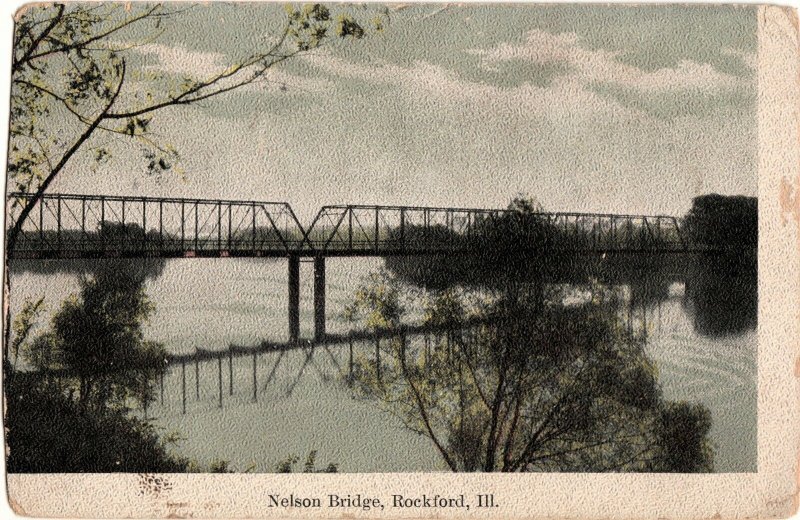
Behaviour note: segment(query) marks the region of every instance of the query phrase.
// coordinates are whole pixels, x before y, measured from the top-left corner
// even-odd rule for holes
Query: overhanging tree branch
[[[20,59],[15,59],[12,65],[12,73],[20,69],[23,65],[32,60],[35,59],[34,52],[42,42],[51,32],[60,21],[62,20],[65,8],[65,4],[56,4],[58,11],[44,30],[36,38],[32,40],[31,44]]]
[[[163,16],[155,13],[163,7],[163,4],[157,4],[147,11],[141,14],[124,21],[113,28],[84,40],[61,45],[36,53],[29,53],[26,59],[21,60],[14,68],[19,68],[22,64],[57,53],[62,53],[82,48],[90,44],[103,39],[141,20],[156,16]],[[59,4],[62,12],[64,8],[64,4]],[[37,47],[42,40],[36,42]],[[48,28],[51,30],[55,23]],[[31,50],[37,48],[32,45]],[[56,23],[60,20],[55,20]]]
[[[7,249],[10,250],[14,249],[16,239],[23,223],[35,205],[42,197],[49,186],[70,159],[81,147],[89,138],[105,117],[114,104],[121,90],[125,78],[126,68],[125,61],[121,60],[119,67],[119,80],[111,98],[104,109],[88,126],[52,169],[49,174],[42,182],[29,202],[22,209],[11,230],[8,235]]]

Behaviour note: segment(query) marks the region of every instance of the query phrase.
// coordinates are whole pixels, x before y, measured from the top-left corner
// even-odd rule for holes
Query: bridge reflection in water
[[[331,375],[318,366],[315,356],[322,355],[333,370],[333,377],[344,383],[353,381],[356,351],[368,358],[368,362],[375,366],[377,377],[381,376],[382,352],[392,339],[403,338],[403,344],[413,345],[425,350],[429,359],[431,349],[440,339],[448,344],[455,330],[444,326],[418,325],[403,325],[396,331],[352,331],[346,334],[330,334],[324,343],[301,341],[284,343],[264,341],[252,346],[231,345],[225,350],[197,349],[191,353],[172,355],[166,360],[166,369],[158,373],[156,393],[152,403],[159,407],[159,416],[206,411],[211,408],[223,408],[229,400],[235,405],[258,402],[259,398],[276,379],[284,358],[290,352],[303,352],[302,361],[281,395],[291,397],[307,369],[314,368],[322,379],[330,379]],[[635,310],[631,302],[621,314],[621,322],[631,332],[646,338],[648,327],[647,309],[643,307]],[[475,334],[476,328],[488,322],[475,319],[462,324],[458,329],[459,335],[470,336]],[[146,400],[141,411],[145,419],[152,415]]]
[[[706,247],[688,242],[676,217],[660,216],[562,212],[523,213],[511,210],[362,205],[323,206],[306,230],[288,203],[274,202],[57,194],[45,194],[20,224],[14,220],[15,212],[33,198],[31,194],[13,193],[8,198],[10,219],[20,232],[6,254],[11,259],[266,257],[288,259],[288,314],[290,343],[299,341],[300,260],[305,257],[314,262],[314,340],[325,341],[325,258],[330,257],[375,257],[441,255],[522,255],[534,261],[544,255],[560,253],[599,255],[614,254],[655,255],[674,253],[710,252]]]

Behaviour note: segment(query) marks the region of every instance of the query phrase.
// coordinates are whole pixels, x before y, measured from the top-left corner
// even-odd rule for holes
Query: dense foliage
[[[141,327],[154,310],[144,291],[144,271],[124,265],[131,262],[99,263],[94,275],[80,278],[80,291],[63,302],[51,320],[50,328],[35,338],[24,343],[21,348],[24,359],[31,367],[48,376],[49,385],[58,385],[60,392],[76,396],[77,403],[85,408],[125,408],[131,398],[145,403],[152,399],[151,382],[164,369],[167,355],[163,345],[145,340]]]
[[[719,246],[734,249],[741,253],[743,248],[756,248],[758,241],[758,202],[756,197],[732,196],[726,196],[715,194],[710,194],[694,198],[692,207],[685,218],[684,222],[689,238],[695,243],[713,246]]]
[[[10,473],[29,472],[181,472],[187,470],[187,461],[171,456],[155,430],[149,423],[130,416],[124,410],[88,408],[57,389],[55,385],[43,381],[40,374],[16,372],[6,382],[7,412],[6,416],[8,453],[7,468]]]
[[[433,289],[443,289],[457,285],[497,288],[503,286],[509,278],[522,279],[565,278],[586,281],[609,263],[601,247],[627,250],[668,248],[679,241],[676,229],[667,227],[656,233],[650,227],[634,222],[618,228],[611,239],[608,228],[603,232],[602,247],[598,246],[601,241],[599,224],[591,219],[560,221],[553,220],[535,199],[516,196],[504,211],[493,214],[475,215],[471,220],[469,233],[457,233],[443,225],[421,226],[406,225],[404,229],[404,246],[424,249],[429,243],[433,248],[446,244],[463,253],[456,255],[441,254],[386,257],[385,262],[387,268],[408,283]],[[581,251],[597,254],[575,254]]]

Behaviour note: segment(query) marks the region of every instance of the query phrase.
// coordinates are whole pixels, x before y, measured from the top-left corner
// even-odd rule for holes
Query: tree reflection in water
[[[429,438],[452,471],[485,471],[700,472],[712,470],[713,456],[708,437],[711,421],[709,411],[701,405],[664,401],[657,379],[657,369],[644,352],[644,335],[630,331],[620,318],[621,297],[617,292],[596,285],[589,288],[589,297],[579,303],[567,304],[561,291],[530,284],[512,284],[500,295],[479,298],[478,304],[467,304],[465,294],[449,289],[421,302],[412,300],[410,305],[424,305],[426,323],[440,327],[445,323],[449,330],[430,344],[408,341],[400,325],[405,309],[399,283],[384,273],[360,288],[348,313],[352,319],[363,319],[369,327],[397,332],[372,359],[363,356],[355,360],[351,381],[358,394],[375,401],[414,431]],[[477,316],[483,324],[464,328],[464,322]]]

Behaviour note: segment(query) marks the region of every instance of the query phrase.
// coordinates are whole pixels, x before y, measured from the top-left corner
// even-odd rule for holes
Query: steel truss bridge
[[[147,258],[252,257],[288,258],[289,337],[296,341],[299,334],[299,265],[301,257],[314,258],[315,338],[325,339],[325,258],[406,255],[513,254],[537,255],[559,252],[599,254],[610,253],[649,254],[695,252],[702,248],[688,243],[676,217],[587,213],[523,213],[511,210],[362,205],[323,206],[307,229],[302,225],[288,203],[276,202],[57,194],[45,194],[21,224],[13,248],[5,253],[11,259]],[[15,216],[33,195],[12,192],[7,200],[9,220],[16,225]]]

